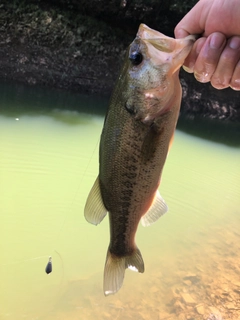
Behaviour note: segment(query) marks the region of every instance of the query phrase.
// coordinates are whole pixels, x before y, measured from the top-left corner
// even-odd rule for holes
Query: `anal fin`
[[[164,200],[161,196],[158,190],[157,191],[155,197],[151,206],[149,209],[141,219],[141,222],[143,226],[149,226],[155,222],[164,214],[168,211],[168,208]]]

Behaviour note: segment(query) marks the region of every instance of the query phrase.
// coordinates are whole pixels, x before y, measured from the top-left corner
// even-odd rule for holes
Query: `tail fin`
[[[140,252],[138,248],[136,248],[132,255],[121,257],[117,257],[111,254],[108,248],[104,272],[104,292],[105,296],[116,293],[121,287],[123,283],[125,271],[126,268],[142,273],[144,272],[144,263]]]

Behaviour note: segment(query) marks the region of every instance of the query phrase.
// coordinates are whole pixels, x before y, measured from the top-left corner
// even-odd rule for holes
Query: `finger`
[[[175,28],[174,32],[176,38],[183,38],[190,34],[202,34],[205,30],[205,22],[212,5],[213,1],[203,0],[197,3],[184,17],[178,24]]]
[[[235,36],[231,38],[230,38],[227,43],[221,55],[216,69],[211,79],[211,82],[212,86],[218,89],[223,89],[229,87],[232,77],[233,76],[235,67],[240,59],[240,38],[239,36]]]
[[[238,61],[237,66],[236,64],[235,69],[230,83],[230,87],[235,90],[240,90],[240,61]]]
[[[194,69],[194,66],[198,56],[206,40],[206,38],[202,37],[203,38],[199,38],[194,44],[187,58],[185,59],[183,67],[184,70],[190,73],[193,73]]]
[[[215,32],[210,35],[205,42],[197,58],[196,62],[194,66],[194,75],[197,80],[204,83],[210,81],[213,74],[218,64],[219,59],[224,48],[226,42],[226,38],[223,34],[219,32]]]

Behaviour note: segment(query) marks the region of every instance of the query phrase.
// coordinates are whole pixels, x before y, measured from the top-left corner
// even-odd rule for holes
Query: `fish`
[[[174,133],[180,109],[182,91],[179,79],[179,70],[190,51],[195,40],[194,36],[190,35],[182,39],[174,39],[148,27],[144,24],[141,24],[134,40],[129,47],[119,76],[110,100],[101,135],[99,151],[99,174],[87,198],[84,210],[85,219],[92,224],[98,225],[108,213],[110,229],[110,241],[105,262],[103,286],[105,296],[116,293],[122,286],[126,268],[140,273],[144,273],[144,262],[140,251],[135,242],[135,236],[140,220],[144,226],[149,226],[158,220],[168,209],[167,205],[158,190],[160,183],[163,168]]]

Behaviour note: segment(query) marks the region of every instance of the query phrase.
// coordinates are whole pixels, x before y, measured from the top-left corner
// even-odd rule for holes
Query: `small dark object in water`
[[[53,258],[49,257],[49,260],[45,269],[45,272],[48,274],[52,272],[52,259]]]

